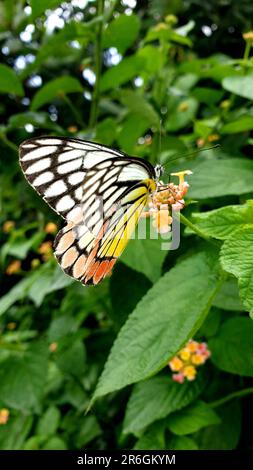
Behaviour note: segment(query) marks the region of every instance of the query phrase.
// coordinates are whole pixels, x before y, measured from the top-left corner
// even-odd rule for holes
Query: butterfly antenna
[[[159,153],[158,153],[160,156],[162,145],[161,145],[162,143],[162,119],[160,119],[159,124]]]
[[[171,163],[179,159],[179,158],[183,158],[185,157],[187,158],[197,154],[200,152],[215,149],[220,147],[220,144],[216,144],[216,145],[207,148],[199,149],[193,152],[187,154],[179,155],[175,156],[175,158],[170,159],[167,163],[163,164],[163,167],[165,167]]]

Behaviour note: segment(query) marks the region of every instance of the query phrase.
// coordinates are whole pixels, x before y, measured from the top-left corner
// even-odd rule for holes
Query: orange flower
[[[10,414],[8,409],[2,408],[4,409],[0,409],[0,425],[5,425],[8,421],[9,417],[9,413]]]
[[[78,128],[74,125],[70,126],[69,126],[67,130],[71,133],[76,133],[78,130]]]
[[[168,233],[171,229],[170,225],[172,224],[172,218],[169,214],[167,208],[166,210],[162,209],[164,210],[159,210],[156,212],[152,213],[153,221],[152,225],[156,229],[158,233]]]
[[[7,221],[3,224],[3,232],[6,233],[10,233],[14,227],[15,225],[14,221],[9,220]]]
[[[52,353],[56,351],[58,347],[58,343],[56,342],[54,342],[49,345],[49,349]]]
[[[196,143],[198,147],[203,147],[205,144],[205,139],[201,138],[197,139]]]
[[[210,134],[207,139],[209,143],[216,141],[220,139],[220,136],[217,134]]]
[[[179,383],[183,383],[185,379],[192,381],[196,378],[197,372],[197,368],[203,364],[204,364],[211,354],[207,347],[207,344],[204,342],[200,343],[196,341],[189,340],[185,347],[180,350],[177,356],[174,357],[168,364],[170,368],[173,372],[177,372],[177,374],[173,374],[172,377],[173,380]]]
[[[19,260],[16,260],[12,261],[9,265],[6,270],[6,274],[9,275],[15,274],[16,273],[20,271],[21,265],[21,261]]]
[[[205,360],[206,360],[204,356],[200,354],[193,354],[191,358],[191,362],[195,365],[199,365],[204,364]]]
[[[57,230],[57,225],[55,223],[51,222],[50,222],[46,224],[45,228],[45,232],[49,234],[55,234]]]
[[[52,248],[52,242],[50,241],[45,241],[47,242],[43,242],[40,246],[38,250],[39,253],[42,254],[47,254],[51,252]]]

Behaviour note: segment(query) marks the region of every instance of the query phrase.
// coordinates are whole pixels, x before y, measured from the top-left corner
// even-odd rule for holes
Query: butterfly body
[[[66,226],[57,234],[54,245],[56,258],[64,271],[84,284],[97,284],[109,273],[124,249],[133,231],[148,200],[157,189],[163,169],[161,165],[153,166],[149,162],[137,157],[131,157],[123,153],[105,146],[82,140],[56,137],[38,137],[23,142],[20,147],[20,164],[26,178],[33,187],[54,210],[66,220]]]

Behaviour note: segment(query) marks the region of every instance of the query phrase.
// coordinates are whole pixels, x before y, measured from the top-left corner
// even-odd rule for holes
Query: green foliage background
[[[117,1],[103,2],[44,0],[7,0],[0,3],[0,30],[1,54],[0,75],[2,232],[1,241],[2,296],[0,303],[0,409],[7,408],[10,413],[8,423],[0,425],[0,449],[114,449],[252,449],[253,337],[253,164],[251,157],[253,141],[253,65],[250,40],[246,43],[241,35],[252,28],[252,2],[187,0],[137,2]],[[62,273],[50,252],[45,253],[54,236],[46,226],[49,221],[60,226],[62,222],[27,184],[19,168],[17,150],[19,144],[27,138],[45,134],[75,136],[113,146],[155,162],[169,163],[170,159],[194,151],[198,145],[200,151],[189,159],[183,157],[169,166],[169,171],[188,168],[193,170],[182,235],[179,250],[166,252],[160,250],[160,240],[132,240],[110,278],[97,287],[84,287]],[[212,354],[210,361],[202,367],[194,382],[173,383],[167,363],[191,337],[207,341]],[[209,146],[219,142],[221,147],[202,153],[203,146]]]

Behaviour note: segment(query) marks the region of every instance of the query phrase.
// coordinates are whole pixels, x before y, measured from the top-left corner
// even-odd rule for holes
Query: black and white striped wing
[[[20,147],[20,164],[27,180],[49,205],[66,220],[67,224],[58,234],[55,241],[55,254],[63,270],[68,274],[86,284],[90,283],[95,284],[101,281],[109,272],[124,248],[137,222],[149,195],[155,188],[155,176],[153,166],[144,160],[126,155],[102,145],[76,139],[69,139],[54,137],[39,137],[23,142]]]
[[[80,220],[80,203],[84,214],[94,203],[99,195],[102,199],[105,212],[139,181],[154,177],[154,170],[152,165],[141,159],[129,157],[123,153],[101,145],[77,139],[71,139],[56,137],[40,137],[27,140],[20,145],[20,163],[26,179],[51,207],[66,220],[76,223]]]

